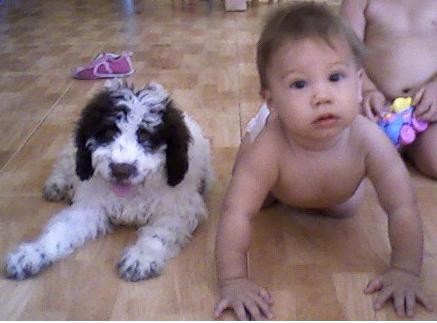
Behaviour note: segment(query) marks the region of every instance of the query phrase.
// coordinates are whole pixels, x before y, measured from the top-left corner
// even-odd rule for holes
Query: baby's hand
[[[221,286],[220,291],[220,298],[214,309],[214,316],[216,320],[225,309],[229,308],[233,310],[239,320],[251,320],[249,319],[259,320],[272,319],[273,315],[270,307],[272,304],[272,298],[268,291],[258,286],[247,278],[238,278],[225,281]]]
[[[363,91],[362,111],[365,116],[371,120],[376,121],[380,118],[381,112],[386,108],[387,102],[385,96],[381,92],[376,89],[371,89],[373,90]]]
[[[427,310],[432,311],[432,307],[430,301],[428,300],[419,286],[418,277],[413,274],[395,268],[391,268],[378,277],[371,280],[366,288],[364,292],[370,294],[379,291],[378,295],[374,301],[374,307],[376,310],[381,309],[384,303],[392,297],[395,310],[398,316],[402,316],[406,315],[412,317],[415,313],[415,308],[416,300],[422,304]]]
[[[416,118],[424,121],[433,122],[437,122],[437,79],[428,83],[415,94],[413,101],[413,105],[416,106],[415,110],[415,114]]]

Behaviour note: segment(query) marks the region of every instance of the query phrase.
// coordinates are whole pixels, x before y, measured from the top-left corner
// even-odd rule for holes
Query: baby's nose
[[[325,95],[318,95],[314,100],[315,105],[319,105],[324,104],[331,103],[331,100],[329,96]]]
[[[312,99],[313,104],[316,106],[323,104],[331,103],[332,102],[332,98],[330,90],[325,86],[318,86],[314,91]]]
[[[118,180],[124,180],[129,178],[130,176],[135,175],[136,171],[136,167],[134,165],[126,163],[111,163],[110,166],[112,176]]]

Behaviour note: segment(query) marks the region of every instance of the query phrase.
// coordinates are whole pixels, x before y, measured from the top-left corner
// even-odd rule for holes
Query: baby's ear
[[[271,92],[269,89],[264,89],[260,91],[260,93],[263,99],[266,103],[268,108],[271,113],[276,113],[276,111],[272,97]]]
[[[269,90],[262,88],[261,88],[259,92],[259,94],[264,101],[268,100],[266,99],[267,93],[265,93]]]
[[[364,71],[363,68],[361,68],[357,70],[357,74],[359,79],[362,81],[364,75]]]

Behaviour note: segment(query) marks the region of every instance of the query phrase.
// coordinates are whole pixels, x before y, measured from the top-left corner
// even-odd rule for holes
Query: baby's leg
[[[267,208],[279,202],[273,195],[269,192],[262,205],[262,208]]]
[[[344,218],[351,217],[356,214],[357,209],[361,202],[364,194],[363,181],[361,183],[351,198],[344,202],[331,208],[324,210],[323,213],[327,216],[338,218]]]
[[[437,180],[437,123],[432,123],[427,130],[418,136],[415,142],[410,145],[406,147],[406,152],[407,156],[414,164],[417,169],[424,175]]]

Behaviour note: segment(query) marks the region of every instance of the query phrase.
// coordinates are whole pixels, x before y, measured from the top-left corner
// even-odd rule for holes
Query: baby
[[[429,177],[437,179],[437,44],[437,1],[433,0],[343,0],[340,12],[350,23],[360,39],[364,41],[368,50],[363,62],[366,70],[363,81],[363,111],[366,116],[374,120],[379,117],[382,109],[396,97],[405,96],[414,97],[415,113],[417,118],[431,123],[429,128],[423,133],[410,145],[406,147],[405,152],[407,156],[421,173]]]
[[[359,203],[363,188],[363,180],[367,177],[371,180],[378,194],[380,202],[388,216],[388,228],[392,251],[389,269],[369,282],[365,291],[369,293],[380,291],[374,306],[379,309],[388,299],[393,298],[396,311],[399,315],[413,315],[416,300],[431,308],[418,283],[422,262],[423,235],[416,200],[407,170],[393,145],[375,123],[360,115],[361,92],[363,72],[361,68],[361,43],[352,31],[345,26],[340,19],[323,6],[309,3],[279,8],[269,19],[264,27],[257,47],[257,65],[260,78],[262,96],[266,103],[251,122],[239,150],[232,178],[225,197],[216,240],[216,256],[220,295],[214,313],[216,319],[227,308],[234,311],[238,319],[271,319],[273,315],[271,310],[272,298],[268,291],[258,286],[248,278],[246,255],[250,244],[251,220],[262,206],[276,200],[295,208],[337,217],[347,217],[353,215]]]

